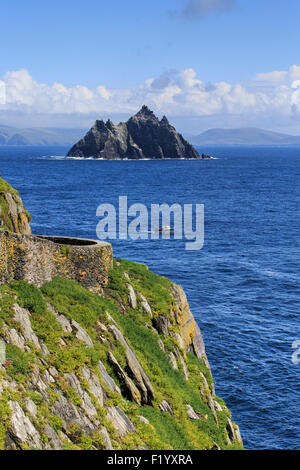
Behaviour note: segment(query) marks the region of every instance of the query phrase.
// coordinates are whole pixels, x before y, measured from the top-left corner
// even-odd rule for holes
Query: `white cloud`
[[[54,124],[60,115],[60,126],[64,119],[79,126],[89,118],[119,115],[129,115],[137,111],[141,105],[145,103],[158,113],[176,117],[180,116],[184,119],[197,118],[211,122],[215,116],[219,123],[222,118],[225,124],[231,116],[235,116],[238,122],[255,124],[256,121],[261,126],[270,128],[275,121],[294,127],[300,125],[300,66],[294,65],[286,71],[275,71],[257,74],[249,84],[238,83],[234,84],[223,81],[205,84],[192,68],[177,72],[173,70],[158,77],[148,78],[141,86],[124,89],[108,89],[102,85],[92,88],[83,85],[67,86],[59,83],[47,84],[36,82],[27,70],[9,71],[1,78],[6,87],[6,104],[0,104],[0,119],[2,123],[9,123],[14,126],[13,120],[25,116],[28,123],[36,121],[36,116],[44,116],[45,125]],[[260,124],[265,120],[266,125]]]

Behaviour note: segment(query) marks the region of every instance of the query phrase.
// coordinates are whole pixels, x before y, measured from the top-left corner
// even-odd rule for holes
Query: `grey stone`
[[[164,335],[165,337],[169,336],[169,330],[170,322],[169,318],[165,315],[159,315],[159,316],[154,318],[153,320],[153,324],[156,329],[157,329],[159,333]]]
[[[83,370],[82,368],[82,373],[89,385],[89,391],[93,394],[96,399],[99,406],[102,407],[104,404],[105,398],[103,389],[98,378],[88,367],[84,366]]]
[[[172,414],[170,415],[174,415],[173,411],[171,407],[167,401],[165,400],[163,400],[159,406],[159,408],[162,412],[166,412]]]
[[[25,400],[25,404],[27,411],[32,415],[30,416],[36,417],[37,413],[37,407],[33,401],[29,398],[27,397]]]
[[[104,449],[107,450],[114,450],[114,449],[111,442],[109,435],[106,428],[104,426],[100,431],[100,432],[103,437],[104,445]]]
[[[214,402],[213,398],[212,397],[210,393],[208,396],[208,405],[211,410],[212,413],[215,421],[218,426],[218,420],[215,409]]]
[[[152,310],[147,300],[142,293],[139,292],[138,294],[141,299],[141,304],[142,310],[152,318],[153,317]]]
[[[104,365],[101,361],[99,361],[98,366],[99,371],[105,383],[109,389],[110,390],[116,393],[122,394],[119,388],[116,384],[114,380],[108,373]]]
[[[106,416],[107,419],[111,421],[117,432],[120,436],[122,436],[128,433],[136,432],[136,429],[132,423],[128,418],[124,412],[125,411],[121,410],[118,406],[108,407],[108,412]]]
[[[12,411],[10,430],[9,428],[10,437],[12,437],[14,441],[20,442],[28,445],[29,447],[37,449],[41,448],[40,436],[38,432],[31,422],[28,416],[27,417],[18,402],[14,401],[9,401],[9,405]]]
[[[129,303],[131,307],[131,308],[136,309],[137,305],[137,301],[135,292],[131,284],[127,284],[127,287],[129,291]]]
[[[187,406],[187,414],[190,419],[194,420],[198,420],[200,419],[200,415],[194,411],[193,407],[189,404],[185,405]]]
[[[114,325],[111,325],[110,328],[114,335],[117,340],[125,347],[126,351],[126,358],[128,367],[135,380],[137,386],[141,393],[142,399],[142,403],[147,404],[151,404],[154,396],[154,391],[150,380],[140,363],[137,357],[128,344],[120,330]]]
[[[232,441],[236,439],[235,431],[232,423],[230,419],[230,418],[227,417],[227,424],[226,429],[228,433],[229,439]]]
[[[70,321],[63,315],[58,313],[51,304],[47,304],[48,309],[56,318],[56,319],[60,324],[65,332],[70,333],[72,333],[72,327]]]
[[[212,450],[221,450],[220,446],[214,441],[213,440],[213,445]]]
[[[14,319],[21,324],[23,331],[23,335],[25,339],[26,340],[34,344],[34,345],[37,349],[41,349],[41,347],[38,339],[31,326],[30,317],[30,313],[25,309],[21,307],[17,304],[14,304],[13,307],[14,313],[15,311]]]
[[[64,430],[66,430],[69,424],[74,423],[78,425],[83,431],[89,434],[97,430],[97,423],[93,422],[86,416],[81,412],[80,412],[74,404],[70,402],[64,397],[59,393],[59,397],[52,407],[52,413],[62,418],[64,422]]]
[[[82,401],[81,406],[88,415],[93,416],[97,416],[97,412],[92,402],[90,397],[87,392],[82,390],[80,383],[78,379],[74,373],[66,373],[64,376],[69,386],[73,388],[78,394]]]
[[[178,367],[177,362],[175,356],[171,351],[168,355],[169,356],[172,367],[174,370],[178,370]]]
[[[214,404],[216,411],[223,411],[223,410],[220,404],[215,400],[214,399]]]
[[[14,329],[10,329],[5,326],[3,328],[4,337],[7,343],[10,344],[14,345],[21,349],[21,350],[25,351],[25,340],[22,335],[21,335]]]
[[[180,353],[179,349],[175,346],[174,351],[175,349],[175,353],[179,360],[183,368],[183,373],[186,381],[189,377],[187,366],[184,359]]]
[[[123,384],[127,391],[129,395],[129,398],[134,401],[140,405],[141,403],[141,395],[139,391],[133,382],[128,376],[116,359],[113,354],[109,351],[108,354],[108,358],[110,362],[113,366],[116,373],[118,377]]]
[[[145,416],[139,415],[138,417],[140,421],[141,422],[148,425],[150,424],[149,420],[144,417]]]
[[[60,440],[58,435],[54,429],[48,424],[46,424],[44,428],[44,432],[47,436],[49,439],[48,445],[47,447],[48,449],[59,450],[63,450],[63,446],[61,440]]]
[[[74,320],[72,320],[71,322],[72,326],[75,328],[76,332],[76,335],[75,333],[76,338],[86,343],[89,347],[93,348],[93,343],[90,337],[86,331],[79,325],[79,323]]]

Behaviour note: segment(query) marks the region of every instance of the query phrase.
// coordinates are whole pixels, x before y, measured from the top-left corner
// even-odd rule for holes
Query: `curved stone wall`
[[[99,292],[108,282],[108,270],[112,267],[113,255],[111,244],[104,242],[92,240],[63,237],[38,236],[18,234],[0,230],[0,284],[21,279],[30,282],[38,287],[58,276],[78,281],[85,287],[95,292]]]

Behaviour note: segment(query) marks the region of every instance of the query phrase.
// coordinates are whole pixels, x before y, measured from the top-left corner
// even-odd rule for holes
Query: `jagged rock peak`
[[[68,153],[66,157],[72,157],[87,158],[91,157],[105,159],[160,159],[183,158],[200,158],[199,154],[192,145],[183,138],[169,122],[165,115],[160,121],[149,107],[143,105],[141,109],[126,122],[122,122],[115,126],[109,118],[106,122],[98,120],[84,138],[75,144]]]
[[[141,109],[140,109],[136,115],[137,116],[147,116],[156,117],[154,113],[148,106],[144,105],[143,105]]]
[[[170,124],[166,116],[164,115],[160,122],[162,124],[166,125],[170,125]]]

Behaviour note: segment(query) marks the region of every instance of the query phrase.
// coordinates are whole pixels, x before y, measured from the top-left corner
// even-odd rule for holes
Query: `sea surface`
[[[168,277],[184,287],[193,313],[202,330],[218,396],[225,399],[235,421],[239,424],[246,449],[300,449],[299,405],[300,401],[300,365],[292,362],[292,342],[300,339],[299,265],[300,255],[299,245],[300,171],[300,148],[244,147],[213,147],[200,149],[218,158],[212,160],[126,161],[67,160],[63,158],[68,149],[60,147],[0,147],[0,174],[20,191],[23,201],[33,217],[32,228],[34,233],[96,238],[96,207],[103,203],[117,204],[119,195],[128,195],[128,205],[138,202],[148,206],[152,203],[205,204],[205,243],[201,251],[186,251],[184,240],[112,240],[115,256],[145,263],[155,272]]]

